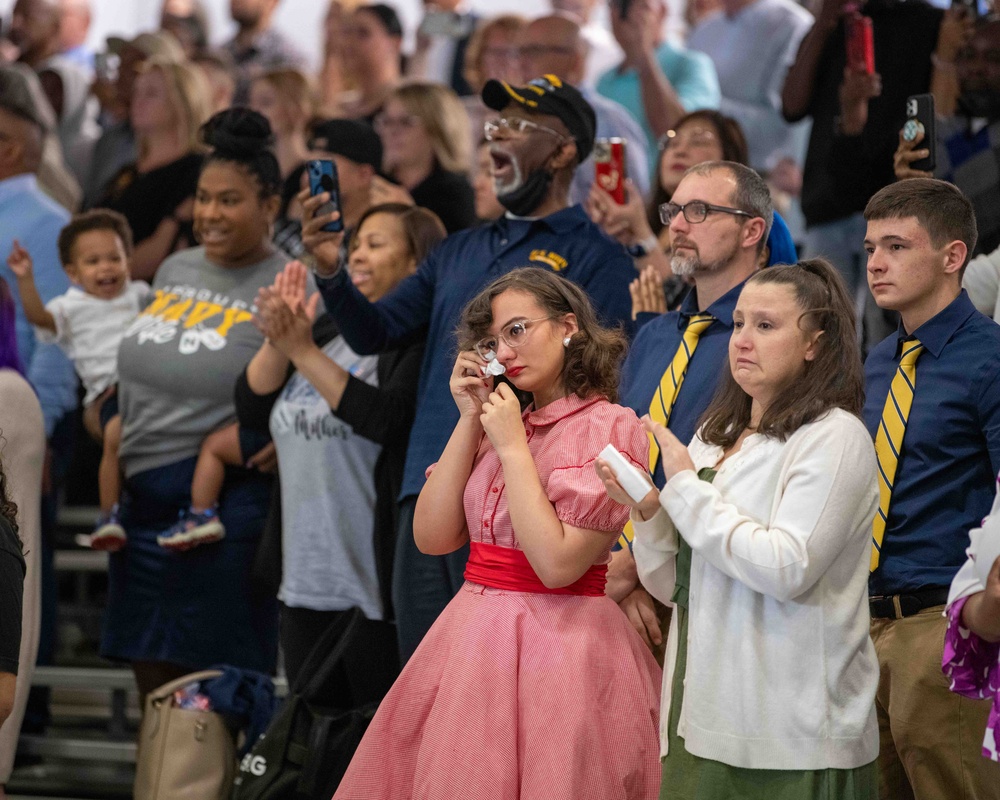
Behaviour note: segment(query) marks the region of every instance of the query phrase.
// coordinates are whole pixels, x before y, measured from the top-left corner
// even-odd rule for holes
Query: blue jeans
[[[392,594],[400,651],[400,663],[404,665],[440,614],[465,582],[464,571],[469,554],[469,544],[454,552],[443,556],[432,556],[421,553],[415,544],[413,532],[413,519],[417,497],[405,497],[400,503],[398,531],[393,571]]]

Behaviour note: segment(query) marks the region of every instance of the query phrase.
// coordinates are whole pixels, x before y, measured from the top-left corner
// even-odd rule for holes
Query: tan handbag
[[[236,745],[221,716],[215,712],[179,708],[175,705],[174,692],[193,682],[217,677],[223,674],[215,669],[189,674],[159,687],[148,694],[139,734],[134,800],[224,800],[230,796],[236,769]]]

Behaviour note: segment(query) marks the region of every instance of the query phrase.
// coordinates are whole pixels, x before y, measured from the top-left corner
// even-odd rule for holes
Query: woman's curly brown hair
[[[8,521],[16,536],[19,529],[17,518],[18,509],[16,504],[11,500],[8,491],[8,487],[6,474],[3,468],[3,462],[0,458],[0,516]],[[5,441],[0,433],[0,443]]]
[[[579,286],[553,273],[537,267],[523,267],[512,271],[492,282],[466,305],[456,335],[461,350],[472,350],[476,343],[487,335],[493,322],[492,300],[507,291],[520,291],[532,296],[553,319],[560,319],[569,314],[575,315],[579,331],[572,335],[566,349],[561,378],[564,389],[582,398],[598,395],[617,403],[620,366],[627,348],[627,340],[620,328],[610,329],[601,326],[590,300]]]

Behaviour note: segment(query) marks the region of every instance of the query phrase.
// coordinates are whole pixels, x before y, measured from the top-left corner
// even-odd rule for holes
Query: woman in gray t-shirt
[[[281,642],[289,683],[293,687],[309,654],[325,630],[356,606],[365,616],[343,658],[352,696],[358,704],[381,700],[398,673],[399,658],[390,594],[397,516],[395,511],[415,405],[424,345],[422,339],[376,356],[359,356],[344,342],[327,314],[313,321],[318,295],[305,301],[305,267],[291,263],[284,272],[285,292],[264,291],[260,304],[261,325],[269,340],[254,357],[236,391],[241,421],[270,428],[280,464],[282,577],[278,595],[281,605]],[[446,234],[442,222],[425,208],[383,203],[365,211],[351,237],[346,267],[357,290],[372,302],[392,290]],[[298,293],[300,306],[293,314],[288,301]]]
[[[203,139],[212,147],[200,175],[194,205],[194,230],[202,246],[174,254],[161,265],[154,282],[155,298],[125,334],[119,353],[119,395],[123,428],[120,456],[126,479],[122,519],[128,534],[126,548],[111,556],[108,605],[102,640],[102,655],[131,662],[141,694],[189,671],[220,662],[270,673],[275,667],[277,643],[277,606],[273,598],[253,594],[248,580],[269,499],[269,478],[252,471],[229,469],[218,512],[226,528],[226,539],[185,552],[170,552],[155,541],[188,506],[196,456],[203,437],[234,418],[234,383],[264,339],[251,322],[257,290],[271,284],[286,260],[270,243],[269,228],[277,208],[280,176],[266,120],[255,112],[233,108],[215,115],[202,129]]]

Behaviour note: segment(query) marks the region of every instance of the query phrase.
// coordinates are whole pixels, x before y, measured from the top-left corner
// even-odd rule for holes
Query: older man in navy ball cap
[[[485,136],[493,143],[490,149],[493,165],[494,182],[499,202],[514,215],[526,216],[535,211],[537,204],[550,194],[564,207],[575,168],[587,158],[593,148],[596,129],[596,119],[593,109],[577,89],[554,75],[549,74],[530,81],[524,87],[514,87],[503,81],[489,80],[483,88],[482,98],[486,106],[503,115],[485,122]],[[575,145],[574,153],[567,150],[569,145]]]

